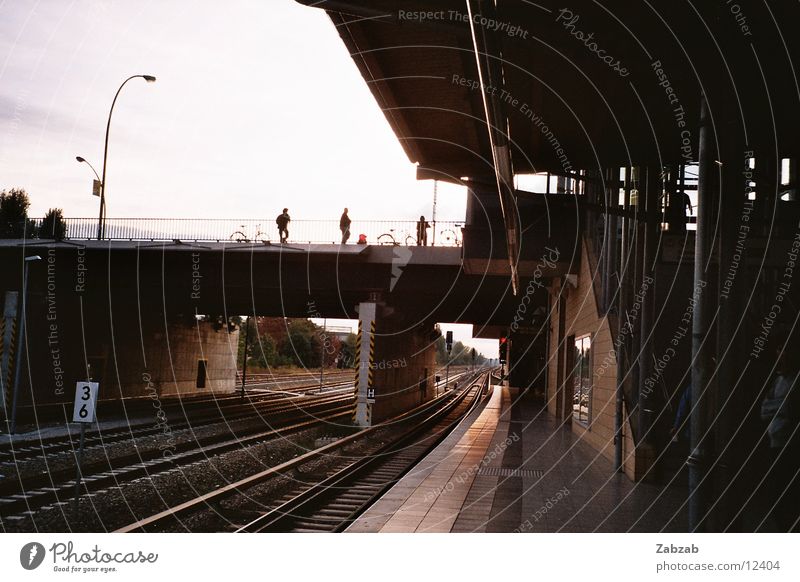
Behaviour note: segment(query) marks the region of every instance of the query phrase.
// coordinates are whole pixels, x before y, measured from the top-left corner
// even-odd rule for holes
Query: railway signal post
[[[76,389],[73,416],[73,421],[81,424],[79,447],[76,465],[77,465],[75,485],[75,493],[73,510],[74,516],[77,516],[79,504],[80,488],[82,477],[81,467],[85,441],[85,437],[86,425],[94,422],[97,398],[99,390],[99,383],[88,381],[80,381],[76,383]]]

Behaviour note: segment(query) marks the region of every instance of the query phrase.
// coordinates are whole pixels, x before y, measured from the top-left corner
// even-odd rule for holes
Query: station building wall
[[[576,436],[613,462],[615,451],[614,442],[617,366],[613,340],[608,320],[598,313],[594,287],[587,254],[588,250],[585,241],[581,244],[580,269],[575,286],[563,281],[553,283],[550,288],[550,333],[548,353],[547,408],[549,414],[563,420]],[[572,418],[574,387],[571,383],[568,350],[574,349],[570,339],[589,335],[591,339],[591,351],[590,364],[592,381],[589,420],[585,424]],[[632,479],[636,479],[635,449],[627,416],[623,423],[623,457],[625,474]],[[559,308],[563,307],[563,334],[559,333],[561,315]]]

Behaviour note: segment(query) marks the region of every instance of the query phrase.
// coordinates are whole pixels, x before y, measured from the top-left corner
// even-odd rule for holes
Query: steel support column
[[[712,377],[711,368],[711,352],[714,342],[709,339],[714,295],[705,291],[700,293],[693,312],[692,333],[692,354],[690,436],[690,455],[687,462],[689,471],[689,531],[704,531],[708,508],[709,468],[712,446],[708,424],[708,402]],[[711,254],[711,238],[713,234],[713,193],[714,151],[707,103],[703,96],[701,103],[701,116],[699,132],[699,156],[697,206],[697,224],[694,260],[694,289],[700,289],[706,286],[709,273]]]
[[[642,244],[643,252],[641,267],[642,275],[642,285],[639,290],[641,294],[641,312],[640,327],[641,347],[639,355],[639,409],[638,424],[639,442],[637,446],[647,448],[646,454],[654,455],[650,432],[654,410],[655,397],[652,387],[648,387],[647,382],[653,371],[653,343],[655,312],[655,265],[657,257],[656,253],[660,231],[660,195],[662,191],[661,173],[659,168],[647,167],[646,172],[645,193],[643,206],[646,212],[646,219]]]
[[[624,395],[625,381],[628,369],[630,334],[628,318],[628,300],[630,287],[631,245],[630,229],[632,220],[628,215],[631,199],[630,193],[631,179],[630,168],[625,168],[625,174],[623,208],[620,248],[620,270],[617,295],[618,307],[618,336],[616,340],[616,391],[615,414],[615,469],[619,472],[623,471],[624,409]]]
[[[741,371],[743,333],[737,333],[737,328],[742,322],[744,291],[747,287],[747,273],[745,253],[750,230],[749,215],[745,221],[745,180],[743,172],[745,166],[744,147],[735,145],[726,148],[722,158],[722,171],[720,189],[721,226],[719,243],[718,292],[719,317],[717,327],[717,394],[715,399],[718,411],[715,441],[721,444],[715,479],[720,494],[717,498],[714,516],[714,531],[722,531],[729,527],[736,504],[733,500],[738,494],[733,484],[734,474],[733,468],[740,466],[735,441],[739,419],[733,417],[742,409],[740,399],[741,389],[738,385]]]

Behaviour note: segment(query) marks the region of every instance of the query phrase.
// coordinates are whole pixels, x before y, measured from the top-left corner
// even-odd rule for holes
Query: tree
[[[25,189],[17,188],[8,191],[4,190],[0,193],[0,238],[29,238],[35,235],[35,223],[27,218],[27,213],[30,206],[30,201]]]
[[[294,319],[289,322],[289,330],[286,338],[280,343],[279,354],[290,360],[297,366],[308,368],[320,367],[322,342],[319,332],[320,328],[307,319]]]
[[[257,341],[251,341],[249,352],[249,361],[262,368],[268,368],[285,364],[283,358],[278,354],[276,342],[269,334],[262,334]]]
[[[62,240],[66,235],[67,226],[63,216],[63,211],[59,208],[50,208],[39,227],[38,232],[39,238]]]
[[[337,366],[340,368],[354,368],[357,366],[355,349],[357,338],[356,334],[350,333],[345,340],[341,342],[341,348],[339,354],[338,362]]]
[[[451,353],[448,355],[446,351],[445,339],[441,337],[436,340],[436,360],[438,365],[446,365],[448,362],[452,365],[457,365],[461,366],[470,365],[474,362],[477,366],[486,363],[486,358],[481,354],[477,353],[474,348],[470,348],[459,341],[454,342]]]

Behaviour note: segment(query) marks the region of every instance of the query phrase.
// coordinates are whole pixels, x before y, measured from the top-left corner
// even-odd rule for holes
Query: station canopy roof
[[[785,157],[797,154],[800,105],[796,64],[800,62],[800,2],[743,0],[711,2],[676,0],[609,1],[443,0],[365,0],[331,1],[297,0],[326,10],[411,161],[420,164],[419,176],[443,179],[495,175],[492,147],[505,135],[514,173],[553,172],[640,164],[661,165],[696,159],[701,98],[705,95],[716,141],[721,145],[736,143],[747,149],[765,148]],[[498,125],[493,143],[487,124]]]

